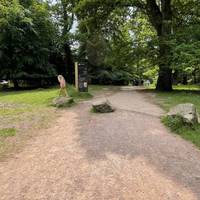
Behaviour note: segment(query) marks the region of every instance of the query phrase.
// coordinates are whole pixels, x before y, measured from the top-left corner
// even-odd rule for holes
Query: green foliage
[[[143,73],[148,69],[154,69],[154,64],[155,54],[156,52],[152,41],[155,40],[155,32],[150,25],[145,15],[137,12],[135,18],[131,18],[132,12],[131,8],[117,7],[114,9],[111,7],[109,2],[105,2],[105,8],[99,8],[99,12],[94,14],[87,14],[94,11],[91,8],[96,4],[98,7],[101,3],[100,2],[80,1],[76,9],[79,21],[79,31],[76,38],[80,41],[79,56],[88,61],[89,65],[89,70],[91,77],[92,83],[109,84],[127,84],[134,79],[144,79]],[[99,15],[104,15],[104,18],[99,18]],[[89,8],[88,13],[84,11]]]
[[[53,47],[53,40],[55,37],[55,29],[47,9],[46,4],[36,0],[29,1],[29,3],[21,5],[18,0],[13,0],[6,4],[0,4],[0,26],[1,30],[0,35],[0,76],[4,78],[15,79],[40,78],[45,77],[50,77],[55,76],[56,72],[54,67],[50,64],[49,59],[50,53]]]
[[[133,75],[133,78],[149,78],[144,73],[148,71],[157,72],[157,66],[163,73],[148,73],[154,76],[150,78],[155,80],[160,74],[160,89],[170,89],[170,86],[163,87],[172,83],[167,79],[171,77],[171,67],[174,71],[173,80],[177,83],[187,79],[186,81],[195,83],[200,82],[199,65],[199,11],[200,5],[199,1],[194,0],[184,1],[186,0],[176,1],[172,1],[171,5],[164,1],[127,1],[102,1],[80,0],[75,8],[79,22],[79,30],[84,36],[82,39],[82,44],[87,44],[87,40],[91,39],[91,35],[95,35],[100,34],[106,41],[107,48],[101,49],[95,49],[105,56],[101,60],[103,71],[107,71],[107,78],[110,72],[123,70]],[[81,45],[81,50],[85,52],[84,56],[87,56],[87,51],[83,50],[87,48],[87,45]],[[94,73],[98,74],[99,69],[95,70],[97,65],[93,65]],[[159,16],[168,17],[168,25],[166,24],[164,18]],[[162,4],[165,9],[160,9]],[[163,14],[166,10],[170,11]],[[171,10],[172,14],[170,17]]]
[[[154,83],[155,82],[156,82],[157,77],[158,73],[158,67],[156,66],[154,66],[154,68],[148,70],[143,73],[143,76],[147,79],[152,79]]]
[[[87,63],[91,80],[95,83],[127,84],[130,80],[137,79],[150,79],[156,81],[158,76],[166,78],[172,71],[167,69],[172,69],[174,83],[200,83],[200,68],[199,64],[200,52],[200,42],[199,15],[200,3],[196,0],[177,0],[173,1],[164,10],[160,8],[164,1],[115,0],[111,1],[94,0],[64,0],[52,1],[30,0],[0,0],[0,79],[6,78],[16,80],[22,79],[23,80],[32,79],[37,80],[46,79],[54,77],[59,73],[64,75],[69,82],[73,82],[74,74],[73,57],[78,61]],[[167,9],[173,12],[166,25],[165,21],[161,16],[165,16],[171,12],[163,13]],[[78,25],[76,33],[71,31],[75,20]],[[162,86],[167,81],[162,80]],[[162,69],[162,73],[157,72]],[[169,80],[167,84],[172,84]]]
[[[186,124],[181,116],[171,117],[172,116],[167,116],[163,118],[162,121],[165,125],[169,127],[172,131],[177,131],[181,128],[183,127],[187,127],[189,126],[191,129],[192,127],[188,125]]]

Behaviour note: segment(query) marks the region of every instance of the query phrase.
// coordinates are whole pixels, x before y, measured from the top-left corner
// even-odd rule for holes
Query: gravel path
[[[163,114],[162,110],[151,102],[151,98],[140,92],[127,88],[123,88],[123,90],[108,97],[113,104],[117,108],[116,112],[108,114],[95,114],[89,112],[91,102],[89,101],[78,105],[73,108],[63,111],[62,115],[52,127],[43,131],[44,133],[30,139],[21,152],[17,153],[5,160],[0,162],[0,199],[11,200],[77,200],[192,200],[200,200],[200,151],[196,149],[193,145],[170,133],[160,122],[159,117]]]

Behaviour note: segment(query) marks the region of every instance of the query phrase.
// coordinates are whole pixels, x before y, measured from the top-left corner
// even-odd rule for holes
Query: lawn
[[[173,88],[176,89],[172,92],[156,92],[156,97],[157,101],[161,107],[167,111],[172,107],[180,103],[193,103],[196,107],[199,113],[200,113],[200,91],[198,91],[199,86],[177,86]],[[192,127],[184,125],[179,124],[179,121],[177,121],[171,122],[165,119],[163,121],[165,125],[171,128],[173,132],[177,133],[178,134],[185,139],[190,141],[194,143],[199,149],[200,147],[200,125],[196,125]]]
[[[59,90],[58,88],[52,88],[50,89],[40,89],[30,90],[18,91],[0,92],[0,102],[8,102],[18,104],[16,103],[24,104],[28,104],[34,106],[50,106],[53,99],[54,98],[57,96],[58,96]],[[93,96],[89,93],[81,93],[77,92],[73,86],[68,86],[68,92],[69,96],[71,96],[76,100],[78,101],[83,99],[92,97]],[[91,90],[93,90],[93,86],[91,86]]]
[[[0,156],[7,148],[7,146],[15,146],[15,144],[9,143],[9,139],[12,142],[16,140],[12,140],[13,137],[17,139],[19,144],[25,138],[23,136],[36,134],[40,128],[48,128],[53,122],[60,112],[56,108],[52,106],[52,100],[57,97],[59,92],[59,88],[54,88],[47,89],[40,89],[17,91],[0,91],[0,144]],[[68,92],[69,96],[73,97],[74,101],[78,102],[85,99],[92,98],[92,94],[102,89],[103,86],[90,86],[88,93],[81,93],[77,92],[73,86],[69,85],[68,88]]]

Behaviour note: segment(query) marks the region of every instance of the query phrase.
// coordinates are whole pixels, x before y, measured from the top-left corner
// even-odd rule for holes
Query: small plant
[[[9,137],[17,135],[16,134],[16,130],[13,128],[3,128],[5,129],[0,129],[0,137]]]
[[[184,127],[191,127],[192,129],[192,124],[190,125],[184,122],[183,118],[181,116],[177,116],[173,117],[171,116],[167,116],[162,118],[162,122],[173,131],[175,131],[175,132],[181,128]]]

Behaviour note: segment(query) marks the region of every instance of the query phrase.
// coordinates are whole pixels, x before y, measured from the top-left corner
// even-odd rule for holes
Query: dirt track
[[[0,199],[11,200],[34,200],[38,199],[65,200],[164,200],[200,200],[200,151],[196,149],[193,145],[170,133],[160,122],[159,118],[163,112],[159,107],[151,103],[150,97],[129,88],[124,88],[123,90],[109,97],[110,100],[117,109],[116,112],[108,114],[94,114],[89,112],[91,101],[86,102],[67,110],[63,111],[62,116],[48,130],[43,130],[44,134],[30,139],[22,151],[5,160],[0,163]]]

